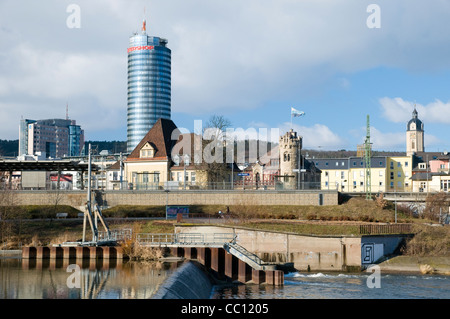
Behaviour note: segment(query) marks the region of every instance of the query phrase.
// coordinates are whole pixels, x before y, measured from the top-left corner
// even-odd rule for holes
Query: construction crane
[[[369,115],[367,115],[366,140],[365,138],[364,149],[365,169],[366,199],[371,199],[371,152],[370,131],[370,124]]]

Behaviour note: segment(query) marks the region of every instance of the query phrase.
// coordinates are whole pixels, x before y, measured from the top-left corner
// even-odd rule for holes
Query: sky
[[[247,131],[265,129],[283,133],[292,128],[302,136],[304,148],[328,150],[353,150],[365,141],[367,114],[370,118],[370,138],[374,150],[406,151],[406,124],[411,117],[415,105],[420,118],[425,124],[425,151],[449,151],[450,96],[450,1],[384,0],[173,0],[166,1],[122,0],[0,0],[0,139],[18,139],[20,119],[66,118],[66,104],[70,119],[74,119],[85,131],[85,140],[126,140],[127,76],[127,51],[129,37],[141,28],[142,20],[146,18],[148,34],[168,39],[168,46],[172,52],[172,119],[178,127],[193,131],[195,119],[206,123],[212,115],[222,115],[230,121],[232,128]],[[306,113],[303,117],[290,118],[291,106]]]

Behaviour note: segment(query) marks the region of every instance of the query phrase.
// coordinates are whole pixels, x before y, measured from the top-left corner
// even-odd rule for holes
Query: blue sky
[[[340,0],[215,0],[128,1],[122,0],[43,0],[38,2],[29,0],[5,0],[0,3],[0,139],[17,139],[19,118],[65,118],[65,103],[69,103],[69,116],[84,128],[87,140],[126,140],[126,74],[128,37],[139,28],[145,15],[149,34],[166,38],[172,53],[172,118],[178,126],[193,130],[194,120],[207,121],[212,114],[222,115],[230,120],[233,128],[277,128],[282,133],[291,127],[290,107],[306,112],[305,117],[293,118],[294,129],[302,135],[305,148],[326,149],[356,149],[356,145],[363,143],[366,132],[366,116],[370,115],[371,139],[375,150],[405,151],[405,129],[415,104],[425,127],[425,148],[429,151],[450,150],[448,138],[450,119],[450,2],[407,0],[390,1]],[[69,4],[76,4],[80,9],[80,28],[68,28]],[[379,28],[369,28],[367,21],[375,11],[367,11],[371,3],[379,7]]]

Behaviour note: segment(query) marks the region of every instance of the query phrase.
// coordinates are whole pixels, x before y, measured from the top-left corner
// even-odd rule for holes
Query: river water
[[[111,262],[104,264],[85,262],[81,264],[75,261],[61,260],[23,260],[19,258],[0,258],[0,299],[144,299],[151,298],[161,285],[178,267],[180,263],[148,262]],[[360,273],[290,273],[285,275],[285,284],[281,287],[262,285],[225,285],[215,286],[211,294],[211,299],[359,299],[450,299],[450,277],[441,275],[401,274],[379,274],[379,287],[369,288],[368,280],[371,273],[362,272]]]

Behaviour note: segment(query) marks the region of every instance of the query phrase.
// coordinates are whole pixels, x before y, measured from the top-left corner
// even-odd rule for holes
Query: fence
[[[411,224],[386,224],[384,225],[360,225],[360,234],[367,235],[389,234],[410,233],[412,232],[412,229]]]
[[[129,240],[131,240],[132,236],[132,230],[130,229],[121,229],[117,230],[110,230],[110,234],[108,237],[108,233],[105,231],[98,231],[98,236],[99,240],[114,240],[118,242]]]
[[[177,244],[210,245],[221,245],[225,243],[230,243],[235,241],[235,235],[231,233],[214,233],[210,234],[196,233],[182,233],[178,234],[156,233],[140,233],[136,236],[138,244],[145,245]]]

